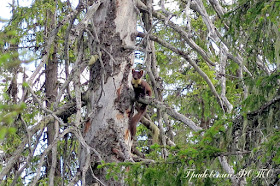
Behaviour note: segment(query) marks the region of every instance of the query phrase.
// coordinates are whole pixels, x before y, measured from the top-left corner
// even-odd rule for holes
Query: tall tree
[[[129,130],[128,122],[132,111],[131,101],[132,95],[130,83],[131,77],[131,69],[134,59],[134,53],[130,48],[135,46],[136,32],[136,13],[135,4],[131,0],[115,1],[111,1],[107,0],[94,6],[100,5],[96,11],[92,13],[91,24],[88,29],[90,43],[89,47],[92,54],[98,54],[98,59],[90,68],[90,80],[88,95],[89,100],[88,113],[88,121],[86,124],[84,132],[86,142],[98,152],[94,154],[95,168],[102,160],[106,162],[113,162],[117,161],[115,152],[117,151],[123,154],[123,161],[133,161],[130,154],[131,148],[131,136]],[[99,181],[104,184],[119,184],[120,181],[106,180],[106,173],[104,170],[96,172],[94,169],[94,174],[89,171],[86,181],[86,186]],[[80,168],[82,168],[83,175],[90,165],[92,152],[87,148],[83,148],[81,155],[81,163]],[[81,94],[81,91],[75,90],[76,93]],[[78,90],[80,86],[75,86]],[[85,179],[83,176],[83,183]],[[94,179],[96,176],[98,179]]]

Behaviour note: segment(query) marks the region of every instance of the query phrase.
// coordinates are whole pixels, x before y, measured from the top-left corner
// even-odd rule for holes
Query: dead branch
[[[24,151],[26,143],[28,143],[28,139],[26,136],[22,141],[22,142],[13,154],[9,160],[8,160],[6,165],[2,170],[0,174],[0,184],[2,183],[3,179],[10,171],[13,166],[18,160],[23,151]]]
[[[215,63],[212,62],[205,51],[200,47],[191,39],[190,35],[186,32],[179,26],[168,19],[169,18],[165,16],[159,12],[153,10],[152,15],[160,20],[168,26],[169,26],[172,28],[181,35],[191,48],[192,48],[202,56],[205,61],[207,61],[210,65],[215,66]],[[137,2],[137,7],[142,10],[144,11],[148,11],[148,9],[145,4],[144,4],[139,0]]]
[[[153,98],[147,97],[143,98],[139,98],[139,102],[142,103],[151,105],[157,108],[158,108],[162,109],[163,112],[165,112],[172,117],[182,122],[188,126],[193,130],[196,132],[197,132],[203,129],[202,128],[196,125],[192,120],[181,114],[176,111],[167,105],[162,102],[159,101]]]
[[[177,54],[181,56],[191,64],[194,68],[206,82],[214,95],[216,97],[219,104],[222,109],[224,109],[223,103],[218,93],[217,92],[215,87],[209,78],[193,60],[189,57],[188,53],[187,53],[183,51],[178,49],[172,45],[163,40],[162,40],[155,36],[151,35],[149,35],[149,38],[154,41],[155,41],[165,47],[169,49]],[[144,33],[138,32],[138,36],[140,37],[144,37],[145,35]]]

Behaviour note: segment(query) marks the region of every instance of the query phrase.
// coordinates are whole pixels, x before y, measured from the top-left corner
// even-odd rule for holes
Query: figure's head
[[[143,75],[143,70],[137,71],[133,69],[132,70],[132,77],[133,77],[132,81],[132,85],[136,88],[141,84],[141,78]]]
[[[133,69],[132,70],[132,75],[134,80],[136,80],[141,79],[141,78],[143,75],[143,70],[137,71]]]

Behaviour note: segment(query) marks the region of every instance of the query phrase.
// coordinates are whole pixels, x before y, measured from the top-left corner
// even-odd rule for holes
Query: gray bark
[[[89,128],[83,132],[86,143],[98,151],[102,159],[106,162],[133,161],[130,154],[132,142],[128,125],[132,107],[131,104],[132,88],[130,84],[131,76],[131,68],[133,63],[134,55],[133,51],[129,50],[124,50],[125,46],[134,46],[136,27],[136,13],[133,1],[127,0],[119,0],[113,1],[105,0],[96,11],[90,25],[91,35],[93,42],[90,50],[99,54],[99,59],[90,69],[90,75],[89,94],[90,104],[88,107]],[[116,181],[104,179],[106,174],[105,170],[97,170],[96,166],[101,160],[93,153],[89,154],[86,148],[82,148],[80,156],[80,169],[84,172],[83,167],[89,167],[87,163],[92,163],[93,171],[88,170],[86,175],[82,175],[85,179],[84,185],[91,185],[95,183],[110,185],[120,185],[123,180]],[[124,159],[118,159],[113,149],[116,149],[124,155]],[[87,158],[92,155],[90,162]]]

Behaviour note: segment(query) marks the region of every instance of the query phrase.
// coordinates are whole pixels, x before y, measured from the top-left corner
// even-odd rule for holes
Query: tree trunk
[[[51,109],[52,111],[52,106],[56,99],[57,93],[57,87],[58,82],[57,81],[58,63],[56,55],[56,46],[54,46],[54,53],[50,56],[53,56],[48,60],[48,64],[46,66],[46,80],[45,84],[46,90],[46,99],[47,97],[46,104],[47,108]],[[48,145],[50,145],[53,141],[57,132],[58,128],[56,128],[54,123],[49,123],[47,127]],[[47,165],[47,171],[50,171],[52,163],[52,153],[48,154]]]
[[[53,47],[53,52],[49,57],[48,62],[45,67],[45,76],[46,80],[45,81],[46,101],[46,105],[48,109],[53,110],[53,105],[56,100],[58,88],[58,83],[57,79],[58,75],[58,68],[57,47],[57,43],[55,40]],[[59,162],[57,158],[57,146],[55,145],[52,149],[52,153],[49,153],[47,157],[46,174],[49,178],[49,185],[53,185],[54,183],[54,176],[60,176],[60,166],[58,162]],[[59,130],[58,124],[57,121],[55,122],[49,123],[47,126],[47,139],[48,145],[51,145],[54,140],[58,134]],[[46,20],[50,19],[50,23],[45,22],[48,26],[45,35],[49,35],[51,30],[55,27],[55,18],[56,18],[54,13],[50,11],[47,11],[47,15],[48,19],[46,19]]]
[[[115,162],[127,160],[132,161],[130,154],[132,142],[130,132],[128,129],[129,118],[131,117],[132,105],[131,99],[133,94],[132,88],[130,84],[131,78],[131,69],[134,58],[134,54],[132,50],[126,49],[135,46],[136,26],[136,12],[134,6],[133,1],[129,0],[117,0],[115,1],[105,0],[94,14],[91,28],[93,44],[90,52],[99,54],[99,60],[90,67],[90,80],[88,96],[90,103],[88,107],[88,121],[84,129],[84,137],[86,142],[99,153],[101,158],[106,162]],[[106,180],[105,177],[106,172],[101,170],[97,171],[96,166],[100,160],[95,152],[92,160],[89,159],[90,155],[88,149],[82,148],[80,156],[80,168],[83,172],[82,177],[83,185],[91,185],[97,182],[101,182],[107,185],[120,185],[123,181],[121,178],[118,182],[111,180]],[[94,176],[89,168],[85,177],[85,172],[88,167],[90,162],[92,162]]]

